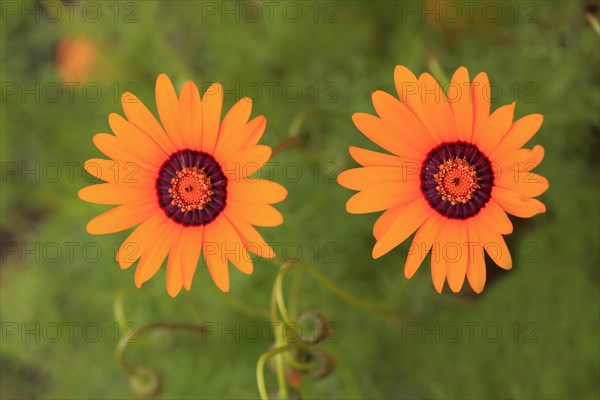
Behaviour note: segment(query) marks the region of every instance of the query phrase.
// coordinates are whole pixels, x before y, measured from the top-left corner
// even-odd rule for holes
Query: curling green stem
[[[119,291],[116,296],[113,305],[113,311],[115,318],[116,323],[117,321],[119,332],[126,326],[126,321],[124,311],[124,297],[125,295],[123,291]]]
[[[129,376],[136,377],[136,373],[135,368],[128,363],[125,358],[125,352],[130,342],[131,343],[135,343],[134,339],[140,336],[142,333],[153,330],[186,330],[195,332],[201,334],[205,332],[205,328],[203,326],[190,324],[176,323],[152,323],[143,326],[131,335],[123,337],[118,343],[116,351],[116,358],[118,363]]]
[[[287,385],[285,377],[284,361],[282,356],[277,356],[276,361],[277,376],[279,396],[283,398],[287,398],[288,394]],[[285,343],[283,339],[279,336],[275,346],[280,347]]]
[[[311,265],[302,260],[302,264],[305,269],[326,288],[339,297],[349,303],[370,311],[380,314],[389,314],[394,313],[394,310],[389,308],[379,306],[356,298],[340,288]]]
[[[280,314],[285,324],[289,324],[293,321],[290,317],[285,304],[285,299],[284,299],[282,283],[285,276],[294,267],[290,264],[286,263],[281,268],[275,280],[274,287],[274,291],[276,303]]]
[[[274,283],[271,296],[271,321],[277,325],[279,321],[279,314],[284,319],[284,323],[289,323],[289,317],[284,302],[281,280],[282,276],[286,274],[290,267],[289,263],[283,263]],[[285,371],[282,357],[276,357],[276,370],[279,392],[282,397],[287,396],[287,385],[285,379]],[[276,330],[275,333],[276,337],[275,342],[275,347],[280,347],[284,342],[280,330]]]
[[[283,355],[286,361],[295,369],[300,370],[307,371],[313,368],[313,364],[309,362],[303,362],[299,361],[292,356],[290,352],[287,352],[283,354]]]
[[[304,270],[300,269],[295,272],[293,279],[291,292],[290,307],[290,315],[294,321],[297,316],[298,306],[301,293],[302,286],[303,280],[303,271]]]
[[[222,301],[236,309],[241,312],[249,316],[259,317],[267,319],[269,316],[268,312],[262,309],[258,309],[252,306],[248,305],[238,298],[232,297],[228,294],[223,297]]]
[[[300,139],[296,136],[294,136],[286,139],[282,142],[275,146],[272,151],[272,157],[281,152],[287,148],[292,146],[297,143]]]
[[[264,366],[267,361],[272,357],[277,355],[281,353],[289,351],[293,347],[290,345],[283,345],[275,348],[261,355],[257,363],[256,373],[259,392],[261,400],[269,400],[268,395],[266,388],[264,376]]]
[[[253,317],[257,317],[267,319],[269,318],[269,313],[263,310],[250,305],[238,298],[228,293],[226,296],[221,293],[214,290],[214,287],[211,287],[212,282],[203,279],[202,284],[207,288],[206,292],[214,296],[218,296],[220,301],[234,308],[240,312],[248,316]]]

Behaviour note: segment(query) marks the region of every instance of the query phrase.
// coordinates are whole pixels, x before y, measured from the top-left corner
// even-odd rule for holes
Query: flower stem
[[[596,33],[596,34],[600,35],[600,24],[598,19],[591,13],[589,12],[585,14],[585,18],[592,28]]]
[[[287,324],[291,323],[292,321],[287,310],[283,293],[282,283],[285,276],[294,267],[290,264],[286,262],[281,268],[275,280],[274,287],[274,292],[276,304],[284,323]]]
[[[277,327],[279,320],[279,315],[281,316],[285,324],[290,323],[289,316],[285,304],[282,288],[282,279],[290,269],[290,265],[287,263],[283,263],[276,277],[273,287],[271,298],[271,320]],[[284,361],[282,357],[278,357],[275,359],[276,363],[276,370],[279,392],[280,396],[287,397],[287,385],[285,379]],[[280,330],[276,330],[275,333],[276,337],[275,342],[275,347],[280,347],[285,343]]]
[[[347,117],[346,114],[331,110],[319,107],[311,107],[297,114],[290,124],[288,134],[288,138],[283,141],[274,147],[272,153],[272,157],[289,147],[296,144],[300,141],[300,130],[305,121],[313,114],[328,114],[330,115]]]
[[[211,282],[204,280],[203,279],[202,283],[207,289],[205,292],[215,297],[218,297],[218,300],[230,306],[240,312],[250,317],[257,317],[267,319],[269,318],[269,313],[262,309],[260,309],[248,304],[237,297],[228,293],[226,296],[221,293],[214,290],[214,287]]]
[[[302,286],[303,280],[303,272],[300,268],[294,275],[292,284],[290,304],[290,315],[294,321],[296,319],[298,312],[298,305],[301,293]]]
[[[284,352],[288,351],[293,347],[290,345],[283,345],[275,348],[261,355],[259,359],[258,359],[256,371],[257,381],[260,396],[262,400],[268,400],[268,395],[265,384],[264,373],[264,366],[267,360],[274,356]]]
[[[130,343],[136,343],[136,338],[145,332],[153,330],[187,330],[202,334],[205,332],[204,326],[198,325],[179,323],[150,323],[152,324],[147,324],[141,327],[131,335],[122,337],[124,338],[119,341],[116,351],[116,357],[119,364],[131,378],[136,376],[136,369],[127,362],[125,358],[125,351]]]
[[[272,151],[272,157],[281,152],[287,148],[294,145],[295,144],[300,140],[297,136],[293,136],[286,139],[274,147]]]
[[[293,357],[290,353],[291,352],[287,352],[283,354],[283,355],[286,360],[293,368],[298,370],[307,371],[313,368],[313,364],[309,362],[303,362],[299,361]]]
[[[300,259],[297,264],[291,264],[291,266],[300,265],[327,289],[341,299],[360,308],[379,314],[385,315],[396,314],[397,310],[366,302],[357,298],[340,288],[328,278],[325,276],[313,266],[304,260]],[[283,263],[280,259],[279,262]]]

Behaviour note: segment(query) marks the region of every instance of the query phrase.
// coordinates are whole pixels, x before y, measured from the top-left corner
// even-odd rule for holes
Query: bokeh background
[[[225,85],[225,110],[246,94],[254,99],[253,115],[265,114],[269,122],[263,142],[275,146],[297,132],[298,140],[274,158],[270,177],[288,187],[289,197],[278,207],[286,218],[283,226],[261,230],[267,239],[281,243],[276,250],[282,258],[295,258],[298,252],[341,288],[364,300],[398,310],[398,316],[380,316],[344,303],[306,274],[299,300],[300,310],[319,310],[338,326],[332,341],[320,345],[337,359],[337,368],[323,380],[303,379],[299,389],[304,398],[599,398],[599,145],[600,125],[598,3],[583,1],[502,2],[282,1],[272,2],[128,1],[2,1],[1,5],[1,231],[2,235],[0,393],[1,398],[136,398],[129,378],[115,359],[117,340],[132,331],[119,320],[139,326],[150,323],[211,323],[225,330],[268,321],[269,302],[276,266],[259,261],[251,278],[233,270],[230,294],[219,293],[202,264],[197,271],[192,290],[172,299],[165,292],[164,269],[140,290],[134,289],[133,268],[122,272],[114,261],[115,247],[128,232],[97,237],[86,234],[86,222],[107,208],[79,201],[77,191],[92,180],[81,171],[84,160],[101,155],[90,140],[95,133],[109,131],[107,115],[122,111],[118,100],[124,90],[134,91],[154,112],[154,81],[160,72],[168,73],[178,89],[189,79],[204,89],[215,80]],[[460,294],[434,292],[427,261],[410,282],[402,275],[407,246],[401,246],[375,262],[371,257],[373,215],[346,215],[344,204],[351,192],[334,183],[337,173],[355,165],[346,151],[350,144],[375,149],[354,127],[349,116],[356,111],[373,112],[370,95],[378,88],[394,94],[393,69],[401,63],[417,74],[433,70],[439,78],[465,64],[472,75],[485,70],[493,83],[493,108],[517,100],[516,117],[535,112],[544,114],[544,124],[530,144],[543,144],[547,155],[537,171],[549,179],[551,187],[541,198],[549,211],[528,220],[512,219],[516,230],[507,239],[513,255],[514,269],[503,272],[488,259],[488,282],[482,295],[474,295],[466,284]],[[255,360],[272,345],[264,325],[258,341],[222,331],[206,338],[187,332],[151,332],[127,347],[128,362],[157,370],[163,378],[158,398],[256,398]],[[115,317],[115,302],[122,295],[123,319]],[[276,387],[274,375],[267,370],[267,386]]]

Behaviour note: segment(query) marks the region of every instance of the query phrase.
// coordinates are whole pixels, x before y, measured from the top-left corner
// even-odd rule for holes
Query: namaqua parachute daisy
[[[156,103],[162,126],[138,98],[128,92],[121,97],[125,118],[115,113],[109,115],[109,124],[114,134],[101,133],[94,136],[94,143],[109,159],[90,159],[84,165],[89,173],[106,182],[86,187],[79,191],[79,198],[90,202],[117,206],[94,218],[87,224],[87,232],[94,234],[107,234],[124,230],[139,225],[120,246],[116,256],[121,268],[127,268],[138,261],[134,279],[137,288],[155,275],[168,255],[166,274],[167,292],[175,297],[183,287],[190,291],[197,264],[202,254],[212,279],[223,292],[230,290],[229,262],[246,275],[253,272],[253,263],[250,253],[269,258],[275,253],[253,226],[275,226],[283,223],[282,215],[271,205],[283,200],[288,193],[281,185],[253,176],[271,157],[271,147],[258,144],[266,126],[266,120],[262,115],[249,120],[252,107],[251,99],[245,98],[236,103],[221,121],[223,88],[216,83],[209,87],[202,97],[193,82],[185,83],[178,98],[172,83],[164,73],[156,81]]]
[[[360,112],[353,115],[354,124],[370,140],[390,153],[386,154],[350,146],[350,154],[361,167],[344,171],[337,180],[343,187],[360,191],[347,200],[347,212],[359,214],[384,211],[375,223],[373,231],[376,241],[372,255],[377,258],[392,250],[416,231],[408,252],[405,268],[406,277],[411,278],[430,251],[432,281],[437,291],[441,293],[446,278],[451,291],[459,292],[466,278],[475,292],[479,293],[483,290],[486,278],[484,249],[498,266],[505,269],[512,268],[512,258],[502,235],[512,233],[513,227],[507,213],[524,219],[545,211],[545,205],[534,198],[547,190],[548,180],[530,171],[543,159],[544,150],[539,144],[530,149],[522,148],[541,127],[543,115],[532,114],[513,121],[515,104],[501,106],[490,114],[490,84],[486,73],[479,73],[471,83],[467,68],[460,67],[453,76],[446,95],[431,74],[424,73],[418,78],[405,67],[397,65],[394,78],[399,99],[382,91],[373,92],[372,99],[378,117]]]

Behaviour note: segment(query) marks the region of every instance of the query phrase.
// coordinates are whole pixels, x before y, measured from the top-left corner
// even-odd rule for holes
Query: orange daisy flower
[[[447,97],[431,74],[424,73],[418,79],[404,66],[396,66],[395,83],[399,99],[381,91],[373,92],[372,100],[379,117],[363,113],[353,114],[354,124],[365,136],[392,154],[385,154],[350,146],[350,154],[362,167],[345,171],[338,176],[338,182],[344,187],[358,191],[346,204],[347,212],[359,214],[386,210],[376,221],[373,231],[376,241],[372,255],[377,259],[407,239],[413,232],[417,231],[408,252],[405,268],[406,277],[411,278],[431,249],[431,271],[434,286],[438,292],[442,291],[446,278],[452,291],[459,292],[466,276],[473,290],[478,293],[483,290],[486,278],[484,249],[497,265],[507,270],[512,267],[511,255],[502,235],[510,234],[513,228],[506,212],[524,219],[545,211],[545,205],[534,198],[548,189],[548,180],[530,171],[543,159],[544,150],[539,144],[530,149],[521,148],[540,128],[544,117],[538,114],[528,115],[513,122],[515,103],[501,107],[490,114],[490,85],[486,73],[479,73],[471,83],[467,68],[461,67],[453,74]]]
[[[214,83],[202,97],[193,82],[186,82],[178,98],[172,83],[165,74],[160,74],[156,84],[156,102],[162,126],[145,106],[132,93],[125,93],[121,99],[126,118],[114,113],[109,116],[109,124],[115,135],[101,133],[94,136],[93,142],[109,159],[90,159],[85,164],[85,170],[108,183],[91,185],[79,191],[79,198],[93,203],[120,205],[90,220],[86,230],[92,234],[106,234],[121,231],[140,224],[122,244],[116,255],[121,268],[127,268],[139,260],[135,273],[135,283],[138,288],[156,273],[167,256],[167,292],[175,297],[183,286],[189,291],[201,252],[215,284],[226,293],[229,289],[228,260],[243,273],[251,274],[254,266],[248,252],[269,258],[274,257],[274,252],[253,226],[276,226],[283,222],[282,215],[270,205],[281,201],[288,195],[286,189],[274,182],[250,177],[268,161],[271,155],[271,147],[257,144],[265,130],[266,120],[262,115],[248,121],[252,107],[251,99],[245,98],[236,103],[221,121],[223,94],[221,85]]]

